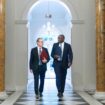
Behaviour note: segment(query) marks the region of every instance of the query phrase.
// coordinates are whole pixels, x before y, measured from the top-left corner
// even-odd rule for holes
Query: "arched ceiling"
[[[36,19],[34,20],[41,19],[49,19],[47,18],[46,17],[47,14],[51,14],[52,18],[49,18],[55,20],[61,19],[68,18],[67,20],[72,18],[71,14],[69,10],[65,4],[64,4],[59,0],[39,0],[36,5],[35,3],[31,8],[29,12],[28,19],[34,19],[32,20]]]

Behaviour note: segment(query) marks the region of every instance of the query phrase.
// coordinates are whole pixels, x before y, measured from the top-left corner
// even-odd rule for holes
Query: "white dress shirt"
[[[61,43],[59,43],[59,46],[61,46],[62,54],[63,57],[64,46],[64,42]]]
[[[39,65],[42,65],[42,63],[40,59],[40,53],[41,55],[42,50],[43,49],[37,46],[38,50],[39,61]],[[40,51],[41,49],[41,52]]]
[[[42,53],[42,48],[38,47],[37,46],[38,50],[38,56],[40,53],[40,48]]]

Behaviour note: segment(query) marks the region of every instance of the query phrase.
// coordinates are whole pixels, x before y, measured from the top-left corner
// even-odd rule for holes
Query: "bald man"
[[[64,35],[59,35],[58,38],[58,42],[56,43],[54,43],[52,50],[51,55],[54,60],[53,64],[56,77],[56,84],[58,92],[58,97],[61,98],[63,97],[63,95],[65,87],[65,83],[67,72],[67,70],[70,66],[71,68],[73,57],[73,55],[72,50],[70,44],[69,44],[65,42],[64,43],[65,37]]]

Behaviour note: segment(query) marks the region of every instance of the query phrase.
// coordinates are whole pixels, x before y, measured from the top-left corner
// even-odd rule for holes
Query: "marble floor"
[[[102,102],[102,105],[105,105],[105,98],[103,99],[97,99],[97,102],[98,100],[101,104]],[[91,92],[87,91],[87,93],[93,97],[93,95],[96,93],[93,91],[89,91]]]
[[[44,97],[39,100],[37,100],[36,101],[34,92],[33,87],[33,81],[31,82],[29,86],[28,86],[26,91],[18,91],[13,94],[9,97],[1,104],[0,105],[105,105],[103,104],[98,100],[97,100],[89,94],[87,92],[73,91],[71,87],[68,83],[68,80],[66,84],[66,85],[63,99],[59,99],[57,96],[57,92],[55,84],[55,79],[46,79],[45,82],[45,86],[43,96]]]
[[[11,96],[15,91],[6,91],[7,97]],[[0,104],[2,104],[5,100],[5,98],[1,98],[0,100]]]

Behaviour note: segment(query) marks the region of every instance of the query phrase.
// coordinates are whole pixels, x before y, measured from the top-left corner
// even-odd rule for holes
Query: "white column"
[[[83,26],[83,21],[81,20],[72,20],[73,28],[72,26],[71,35],[71,41],[73,52],[73,62],[71,74],[72,75],[72,79],[73,89],[76,90],[83,90],[84,86],[83,88],[83,34],[82,30]]]
[[[15,44],[14,42],[15,46],[15,59],[14,57],[15,61],[15,66],[14,64],[15,68],[14,66],[15,70],[15,82],[16,90],[25,90],[27,88],[28,76],[28,32],[27,25],[27,21],[23,20],[25,21],[21,20],[17,20],[16,22],[15,20]]]

